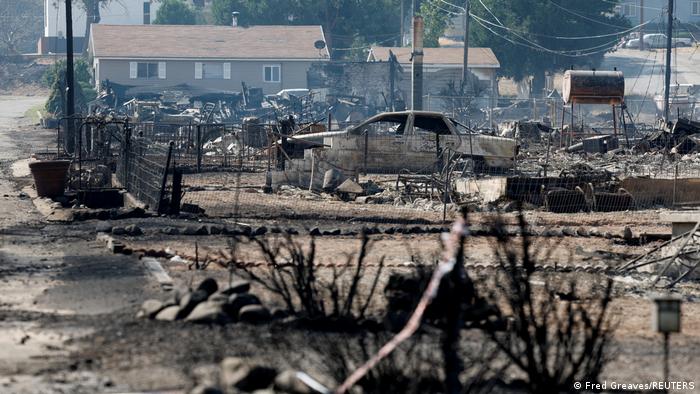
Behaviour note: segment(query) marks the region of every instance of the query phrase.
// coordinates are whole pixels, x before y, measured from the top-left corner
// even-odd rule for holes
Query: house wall
[[[626,16],[631,22],[633,26],[640,24],[641,19],[642,3],[643,5],[643,18],[645,23],[653,20],[653,23],[664,23],[666,20],[665,10],[668,4],[668,0],[622,0],[617,9],[618,13]],[[699,0],[675,0],[674,7],[674,17],[685,23],[695,23],[700,22],[700,15],[692,15],[692,2],[700,2]]]
[[[153,21],[160,6],[159,2],[148,0],[120,0],[107,2],[100,8],[101,24],[132,25],[141,25],[144,21],[143,4],[147,2],[151,2],[150,11],[150,20]],[[66,29],[65,16],[65,2],[62,0],[58,1],[54,0],[44,0],[44,37],[50,37],[65,36]],[[75,37],[84,37],[86,29],[86,13],[84,8],[77,1],[73,1],[72,11],[73,17],[73,32]]]
[[[98,83],[107,79],[116,83],[134,86],[157,86],[161,87],[185,84],[205,88],[236,91],[241,91],[243,81],[250,87],[262,87],[265,94],[273,94],[283,89],[307,88],[307,71],[311,67],[312,61],[214,61],[211,62],[231,63],[231,79],[195,79],[195,62],[208,62],[202,59],[192,60],[160,60],[166,62],[166,72],[165,79],[130,79],[130,60],[96,59],[95,64],[95,78]],[[263,65],[281,65],[281,83],[263,82]],[[143,62],[158,62],[158,59],[140,59],[132,61]]]
[[[313,65],[308,74],[309,89],[324,90],[326,94],[342,96],[356,96],[365,98],[365,104],[377,108],[385,108],[387,105],[385,100],[390,100],[391,94],[391,77],[390,63],[386,62],[318,62]],[[400,89],[400,81],[402,74],[398,66],[394,77],[395,91]],[[406,100],[402,95],[398,95],[395,100]]]
[[[443,100],[428,96],[440,96],[442,91],[446,89],[451,82],[455,82],[455,87],[458,89],[462,79],[462,67],[441,68],[439,69],[426,67],[423,74],[424,78],[423,92],[424,96],[423,101],[423,109],[437,111],[444,110]],[[494,90],[486,93],[487,98],[492,92],[494,98],[498,96],[498,90],[496,80],[496,73],[497,69],[489,68],[471,68],[468,70],[477,76],[481,83],[488,87],[494,86]],[[411,64],[401,64],[404,70],[399,87],[404,94],[410,104],[412,85],[412,68]],[[490,102],[487,100],[480,105],[486,106]]]

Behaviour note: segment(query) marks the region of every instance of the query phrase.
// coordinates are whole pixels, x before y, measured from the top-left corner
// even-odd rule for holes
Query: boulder
[[[251,286],[250,282],[243,280],[235,280],[225,289],[220,292],[224,294],[230,295],[238,293],[245,293],[249,292]]]
[[[265,323],[270,321],[272,317],[270,311],[262,305],[247,305],[239,309],[238,316],[238,321],[246,323],[256,324]]]
[[[104,221],[100,221],[96,226],[96,232],[99,232],[108,233],[112,231],[112,227],[111,223]]]
[[[183,296],[180,301],[180,310],[178,314],[178,319],[182,319],[188,316],[191,311],[200,303],[206,301],[209,295],[209,294],[202,290],[197,290]]]
[[[134,224],[133,224],[126,226],[124,229],[125,233],[130,236],[138,236],[143,234],[143,233],[142,229],[138,226]]]
[[[224,390],[231,391],[241,390],[251,392],[256,390],[268,388],[273,382],[276,377],[276,371],[272,368],[267,367],[247,362],[240,358],[234,357],[227,357],[221,363],[220,377],[221,385]]]
[[[164,308],[156,314],[155,319],[163,321],[173,321],[177,320],[180,309],[180,306],[175,305]]]
[[[150,299],[145,301],[142,305],[140,310],[137,315],[137,317],[143,317],[151,319],[155,317],[165,306],[163,302],[154,299]]]
[[[123,235],[127,233],[123,227],[115,226],[112,229],[112,234],[115,235]]]
[[[336,189],[337,192],[358,195],[364,193],[364,190],[361,185],[351,179],[346,179],[343,183],[339,185]]]
[[[218,285],[215,279],[211,278],[207,278],[201,282],[197,288],[197,290],[202,290],[206,292],[208,296],[214,293],[218,290]]]
[[[229,299],[226,307],[229,314],[234,317],[238,316],[240,310],[244,307],[250,305],[260,305],[261,303],[257,296],[249,293],[237,293],[231,295]]]
[[[189,313],[185,319],[187,321],[198,323],[225,323],[227,319],[227,315],[224,311],[221,303],[209,301],[205,301],[196,305],[193,310]]]

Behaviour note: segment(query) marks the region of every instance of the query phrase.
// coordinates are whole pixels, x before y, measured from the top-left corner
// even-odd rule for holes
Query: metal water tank
[[[565,103],[619,105],[623,102],[625,86],[623,73],[619,71],[601,71],[569,70],[564,73],[562,93],[563,91],[563,98]]]

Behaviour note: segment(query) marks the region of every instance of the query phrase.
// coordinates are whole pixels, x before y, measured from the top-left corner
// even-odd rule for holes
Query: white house
[[[616,8],[616,12],[621,15],[625,16],[635,25],[645,22],[652,22],[652,24],[665,23],[666,19],[666,11],[668,4],[668,0],[622,0]],[[682,23],[696,23],[700,22],[700,0],[675,0],[674,5],[674,17]]]
[[[155,18],[160,5],[158,0],[113,0],[102,5],[100,9],[100,24],[119,25],[139,25],[150,24]],[[39,43],[39,53],[65,53],[66,43],[65,37],[66,33],[65,6],[65,0],[44,0],[44,33]],[[72,11],[73,15],[73,33],[76,52],[81,52],[85,47],[85,38],[87,19],[86,12],[79,1],[73,1]]]

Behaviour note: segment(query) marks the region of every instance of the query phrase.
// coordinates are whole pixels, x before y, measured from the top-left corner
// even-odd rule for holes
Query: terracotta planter
[[[42,161],[31,162],[29,166],[34,179],[37,193],[41,197],[53,197],[62,196],[65,190],[67,173],[71,162],[68,160],[48,160]]]

